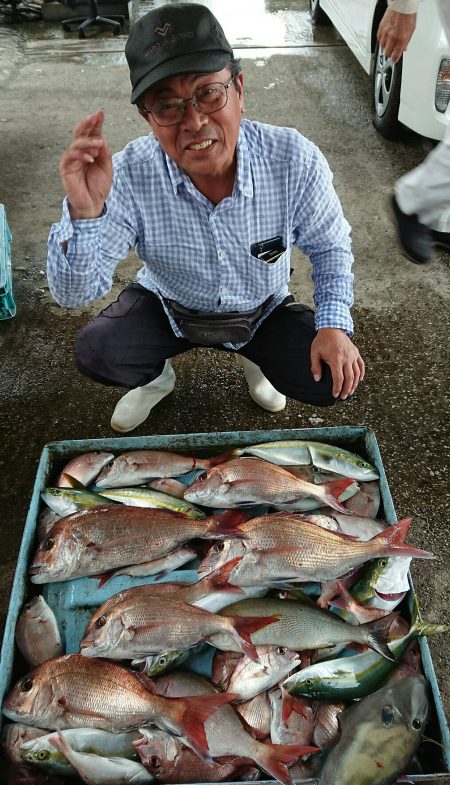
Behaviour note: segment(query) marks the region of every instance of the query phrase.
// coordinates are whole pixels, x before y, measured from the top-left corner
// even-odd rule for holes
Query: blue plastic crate
[[[13,317],[16,313],[16,307],[13,295],[12,286],[11,252],[10,251],[12,236],[7,221],[5,208],[3,204],[0,204],[0,319],[5,319]]]
[[[6,623],[0,663],[0,702],[21,673],[16,673],[14,633],[17,619],[23,604],[31,593],[41,590],[59,621],[62,635],[68,653],[77,651],[78,645],[93,610],[114,593],[130,586],[151,582],[153,578],[131,578],[118,575],[99,589],[97,579],[85,578],[38,587],[30,585],[27,575],[28,565],[36,547],[36,524],[41,502],[40,493],[75,455],[95,450],[112,452],[116,454],[133,449],[159,449],[198,455],[211,455],[220,453],[228,448],[273,441],[300,439],[334,444],[357,453],[376,466],[379,471],[383,518],[392,525],[397,518],[374,431],[363,426],[343,426],[343,427],[261,431],[227,432],[111,438],[88,440],[68,440],[44,445],[39,464],[21,544]],[[433,757],[429,764],[430,773],[408,776],[413,782],[437,782],[448,777],[450,770],[450,734],[436,678],[427,639],[422,637],[419,641],[424,672],[431,686],[433,702],[431,721],[427,733],[442,745],[442,749],[435,745],[426,745]],[[190,657],[189,667],[201,673],[210,673],[213,648],[209,647]],[[180,569],[166,576],[165,580],[192,580],[197,574],[191,569]],[[410,591],[408,597],[410,611],[415,600],[415,591],[410,577]],[[3,719],[0,715],[0,728]]]

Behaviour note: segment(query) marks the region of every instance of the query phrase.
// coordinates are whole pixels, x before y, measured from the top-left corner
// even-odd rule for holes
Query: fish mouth
[[[387,601],[392,601],[396,600],[402,596],[406,592],[390,593],[382,593],[376,590],[376,595],[381,599]]]

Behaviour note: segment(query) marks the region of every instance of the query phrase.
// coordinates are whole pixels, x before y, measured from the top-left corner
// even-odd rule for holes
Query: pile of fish
[[[44,584],[43,595],[31,591],[16,624],[16,645],[30,669],[7,694],[2,709],[9,721],[3,729],[2,744],[10,763],[11,782],[61,784],[74,779],[97,785],[152,782],[171,783],[250,781],[269,776],[286,784],[311,778],[322,785],[389,785],[409,768],[421,771],[417,757],[428,717],[428,685],[422,673],[417,637],[444,632],[450,627],[422,622],[417,610],[409,623],[398,609],[409,588],[408,570],[412,558],[432,559],[434,555],[405,542],[412,521],[409,517],[389,527],[380,519],[379,472],[361,457],[342,448],[313,441],[277,441],[238,448],[204,459],[156,450],[135,450],[123,453],[91,452],[74,457],[42,495],[44,505],[37,524],[38,544],[29,568],[31,587]],[[81,629],[76,652],[66,653],[61,625],[45,598],[52,584],[70,581],[76,594],[76,579],[87,579],[94,609],[86,628]],[[118,576],[128,576],[133,585],[108,592],[106,601],[94,602],[98,592],[114,585]]]

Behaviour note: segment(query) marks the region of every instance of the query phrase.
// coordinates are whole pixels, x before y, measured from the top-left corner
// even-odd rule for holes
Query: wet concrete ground
[[[178,382],[173,394],[161,403],[135,435],[187,433],[363,424],[375,430],[398,517],[413,516],[410,541],[437,554],[434,562],[413,562],[412,572],[424,620],[450,624],[448,601],[450,585],[448,502],[448,409],[449,256],[441,252],[429,266],[417,267],[400,256],[385,202],[396,178],[423,160],[433,143],[411,134],[394,143],[377,136],[370,119],[370,80],[333,29],[313,30],[309,23],[306,0],[288,2],[248,0],[246,4],[210,2],[241,58],[246,81],[246,116],[263,121],[295,127],[321,147],[335,175],[335,185],[353,230],[356,342],[367,364],[367,378],[354,400],[324,411],[289,401],[285,412],[271,415],[262,411],[249,398],[241,370],[232,358],[204,349],[174,359]],[[122,391],[97,385],[81,377],[74,367],[71,348],[78,329],[104,305],[100,301],[81,309],[63,310],[50,298],[45,277],[46,242],[50,224],[59,217],[62,193],[57,166],[77,119],[102,107],[106,114],[105,133],[114,152],[131,138],[146,132],[143,122],[129,102],[129,82],[123,52],[126,35],[112,39],[107,33],[88,41],[79,41],[74,33],[63,35],[58,24],[28,23],[0,26],[0,202],[4,203],[13,239],[12,250],[17,317],[0,323],[0,357],[2,389],[0,408],[1,463],[0,622],[4,622],[23,527],[42,445],[57,440],[115,436],[109,426],[110,414]],[[429,641],[446,714],[450,716],[449,634]],[[311,302],[309,262],[297,253],[292,289],[300,300]],[[110,300],[131,280],[138,263],[131,257],[119,266]]]

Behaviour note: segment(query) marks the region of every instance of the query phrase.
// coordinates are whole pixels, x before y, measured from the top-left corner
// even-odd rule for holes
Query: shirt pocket
[[[244,283],[245,295],[249,300],[260,299],[265,299],[282,287],[288,284],[290,277],[290,263],[291,253],[289,247],[274,262],[266,262],[253,256],[249,253],[245,261],[245,279]]]

